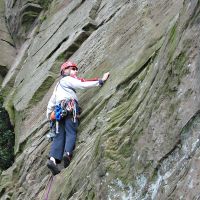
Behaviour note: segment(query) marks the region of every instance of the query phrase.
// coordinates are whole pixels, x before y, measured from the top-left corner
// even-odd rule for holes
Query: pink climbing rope
[[[51,188],[54,178],[54,176],[52,175],[49,180],[47,184],[48,185],[48,189],[45,196],[45,200],[48,200],[48,198]]]

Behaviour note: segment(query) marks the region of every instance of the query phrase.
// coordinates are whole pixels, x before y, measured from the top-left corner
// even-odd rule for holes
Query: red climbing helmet
[[[76,64],[70,61],[68,61],[64,63],[61,65],[60,72],[62,76],[62,71],[67,68],[72,67],[74,67],[78,69]]]

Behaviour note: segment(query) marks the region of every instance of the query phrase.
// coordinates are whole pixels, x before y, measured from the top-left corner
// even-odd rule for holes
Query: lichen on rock
[[[199,168],[198,159],[200,146],[198,132],[199,128],[200,80],[200,61],[199,52],[200,46],[199,1],[195,0],[191,1],[178,0],[174,1],[160,0],[153,1],[91,0],[34,1],[8,0],[6,4],[6,12],[7,26],[14,40],[9,40],[10,44],[14,44],[18,49],[18,54],[12,64],[6,65],[0,64],[4,68],[1,73],[2,81],[1,89],[4,99],[4,103],[15,129],[15,161],[12,166],[1,174],[0,183],[0,198],[21,199],[42,199],[46,191],[45,187],[51,175],[46,166],[46,159],[48,155],[50,144],[45,138],[49,126],[45,116],[47,103],[59,78],[59,69],[61,64],[68,59],[72,60],[78,64],[80,76],[88,78],[100,76],[110,70],[110,76],[103,87],[77,92],[83,110],[78,131],[76,147],[72,161],[67,169],[63,169],[53,182],[49,195],[49,199],[145,199],[199,199]],[[7,55],[13,55],[11,51]],[[4,61],[0,58],[0,63]]]

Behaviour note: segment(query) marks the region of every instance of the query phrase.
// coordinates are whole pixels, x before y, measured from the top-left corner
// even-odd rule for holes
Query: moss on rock
[[[41,85],[34,94],[32,98],[31,97],[30,105],[34,105],[40,101],[45,95],[46,93],[53,83],[54,83],[55,79],[54,77],[50,75],[51,76],[49,76],[45,79]]]
[[[38,2],[42,7],[44,10],[48,10],[49,5],[50,5],[53,0],[38,0]]]
[[[15,138],[13,130],[13,127],[11,126],[8,114],[3,106],[3,99],[0,95],[0,114],[1,112],[0,119],[0,169],[3,170],[4,170],[11,166],[14,160],[14,148]]]

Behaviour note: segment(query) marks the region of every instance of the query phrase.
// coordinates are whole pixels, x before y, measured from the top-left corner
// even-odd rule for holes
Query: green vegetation
[[[40,5],[44,10],[48,10],[49,5],[50,5],[53,0],[38,0],[38,2]]]
[[[13,127],[11,126],[8,114],[4,108],[3,105],[3,99],[0,95],[0,171],[9,168],[12,164],[14,160],[14,136]]]
[[[45,79],[41,85],[37,90],[33,96],[30,102],[30,105],[34,105],[40,101],[44,96],[53,83],[54,83],[55,79],[54,77],[50,75],[51,76],[49,76]]]

